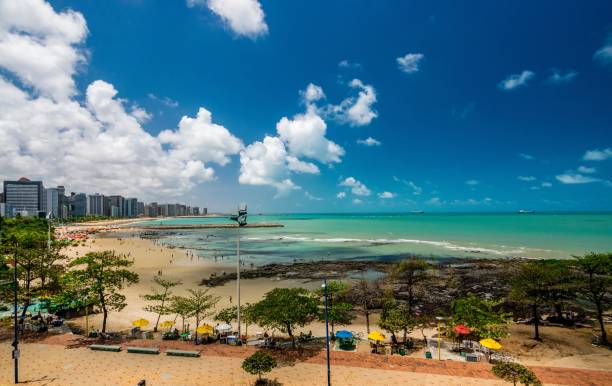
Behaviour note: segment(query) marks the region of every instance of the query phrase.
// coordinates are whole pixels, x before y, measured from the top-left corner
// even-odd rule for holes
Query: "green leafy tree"
[[[421,296],[423,282],[427,280],[429,276],[427,271],[432,267],[425,261],[417,257],[410,257],[397,263],[393,268],[391,278],[401,286],[401,292],[406,294],[406,301],[409,312],[413,312],[417,302]]]
[[[53,239],[53,227],[49,228],[49,224],[46,219],[36,218],[25,218],[19,217],[11,219],[3,219],[1,232],[0,243],[1,254],[11,258],[6,260],[12,264],[7,276],[12,276],[13,270],[17,269],[17,278],[19,286],[19,298],[23,306],[22,318],[24,317],[28,306],[33,298],[41,296],[49,297],[61,291],[60,281],[65,269],[61,261],[66,258],[60,251],[66,246],[66,242],[60,242]],[[47,244],[49,234],[51,238],[51,245]],[[16,267],[13,262],[16,257],[17,261]]]
[[[153,288],[151,293],[143,295],[143,299],[149,302],[155,302],[155,304],[145,306],[143,310],[158,314],[154,328],[154,331],[157,332],[159,321],[162,315],[167,315],[172,313],[169,306],[169,301],[172,297],[172,293],[171,289],[181,284],[181,281],[175,281],[163,279],[159,276],[154,276],[153,283],[162,288]]]
[[[370,316],[373,311],[382,307],[381,299],[383,293],[378,285],[371,283],[366,280],[360,280],[349,290],[346,296],[347,301],[351,303],[358,311],[364,315],[366,322],[367,333],[370,334]]]
[[[493,374],[499,378],[508,382],[512,382],[516,386],[518,382],[522,383],[527,386],[541,386],[542,384],[534,373],[523,365],[512,362],[499,362],[492,367]]]
[[[207,317],[212,316],[214,307],[220,298],[209,293],[209,289],[189,289],[189,296],[185,298],[185,304],[189,317],[194,317],[196,321],[195,330],[196,330],[195,337],[197,341],[198,336],[197,329],[201,321]]]
[[[292,346],[295,347],[295,337],[293,333],[298,326],[302,327],[316,318],[319,311],[319,301],[310,294],[306,289],[300,288],[276,288],[265,294],[264,298],[253,306],[253,315],[258,324],[264,327],[272,328],[276,328],[288,334],[292,341]]]
[[[386,299],[383,305],[382,311],[380,315],[379,326],[390,333],[396,339],[396,335],[403,330],[403,341],[406,342],[408,333],[415,327],[415,319],[410,312],[407,303],[400,303],[393,299]]]
[[[174,296],[170,299],[169,310],[170,313],[176,314],[174,321],[180,316],[182,321],[182,326],[181,331],[185,332],[185,319],[189,318],[190,312],[189,305],[186,297],[180,296]]]
[[[486,338],[499,339],[508,335],[508,324],[512,315],[503,311],[501,307],[503,300],[487,300],[479,299],[475,294],[469,294],[466,297],[455,300],[451,305],[452,317],[452,325],[462,324],[468,327],[481,338]]]
[[[242,362],[242,366],[243,370],[250,374],[254,375],[258,375],[258,379],[261,380],[262,374],[267,373],[277,366],[275,359],[271,355],[264,351],[257,351],[257,352],[248,357]]]
[[[343,282],[337,281],[327,281],[328,314],[328,318],[331,328],[331,336],[334,337],[335,335],[334,331],[335,325],[345,325],[350,324],[355,317],[351,314],[352,309],[352,305],[344,300],[345,297],[349,290],[349,286]],[[321,302],[324,304],[325,289],[323,288],[316,291],[317,295],[321,298]],[[319,314],[319,320],[325,321],[325,310],[323,306]]]
[[[232,307],[228,307],[221,310],[214,316],[214,320],[219,321],[229,324],[233,321],[237,319],[237,306],[230,306]],[[241,306],[241,318],[243,317],[242,313],[243,309]]]
[[[256,322],[254,308],[254,304],[248,303],[247,303],[243,306],[241,306],[241,321],[245,323],[245,335],[249,336],[248,335],[248,326]]]
[[[552,296],[551,295],[559,285],[560,279],[556,270],[552,269],[550,264],[545,261],[528,262],[520,266],[519,274],[513,279],[510,295],[511,300],[528,305],[531,309],[532,315],[534,322],[534,340],[541,340],[539,333],[539,311],[542,306],[551,303]]]
[[[574,266],[576,268],[578,279],[578,289],[580,297],[586,300],[595,306],[596,314],[601,330],[601,343],[606,345],[609,344],[603,318],[603,314],[605,310],[609,309],[612,304],[612,253],[590,253],[580,257],[575,257]]]
[[[69,265],[72,269],[67,273],[68,279],[76,283],[83,288],[87,288],[87,296],[91,299],[93,304],[101,308],[103,313],[102,332],[106,331],[108,313],[112,311],[120,311],[126,306],[125,297],[119,291],[125,287],[138,282],[139,276],[128,268],[133,265],[133,262],[115,254],[111,251],[103,251],[101,252],[91,252],[72,261]]]

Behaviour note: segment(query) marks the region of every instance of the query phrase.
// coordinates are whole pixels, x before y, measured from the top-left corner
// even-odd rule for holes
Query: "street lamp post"
[[[247,225],[247,209],[246,204],[243,210],[238,207],[238,214],[235,216],[230,216],[231,220],[236,221],[238,226],[237,229],[237,263],[236,261],[237,267],[237,313],[238,335],[238,341],[241,341],[241,326],[240,303],[240,227]]]
[[[327,284],[327,280],[328,279],[324,278],[324,283],[322,286],[324,289],[325,316],[326,334],[326,351],[327,373],[327,382],[328,386],[331,386],[330,358],[329,334],[328,311],[328,307]]]
[[[241,329],[240,300],[240,245],[240,224],[237,229],[237,313],[238,335],[238,341],[241,341]]]
[[[14,383],[17,384],[19,383],[19,369],[18,365],[19,355],[20,354],[18,346],[19,345],[18,314],[18,292],[17,269],[17,243],[16,245],[14,255],[13,283],[14,295],[14,339],[12,344],[14,348],[12,354],[14,361]]]

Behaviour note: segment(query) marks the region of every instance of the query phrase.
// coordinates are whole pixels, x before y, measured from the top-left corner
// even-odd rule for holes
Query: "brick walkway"
[[[376,355],[372,354],[334,351],[331,355],[331,365],[401,371],[483,379],[496,379],[491,371],[491,365],[487,363],[474,363],[451,361],[441,361],[409,357]],[[568,368],[529,366],[544,384],[568,385],[577,386],[612,386],[612,372]],[[201,345],[197,347],[205,357],[227,357],[244,358],[255,352],[255,348],[251,346],[245,346],[239,347],[215,344]],[[162,351],[169,348],[193,350],[195,346],[188,342],[135,340],[122,345],[150,347],[151,346],[159,347]],[[38,343],[63,345],[67,347],[85,347],[89,342],[75,339],[75,335],[60,335],[46,337]],[[325,351],[322,350],[311,356],[297,360],[306,363],[325,365],[326,361]]]

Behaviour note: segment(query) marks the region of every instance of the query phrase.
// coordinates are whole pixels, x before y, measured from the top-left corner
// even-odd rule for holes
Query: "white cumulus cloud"
[[[518,74],[513,74],[509,76],[505,79],[499,83],[499,87],[503,90],[512,90],[522,86],[526,86],[529,80],[531,80],[535,75],[535,73],[531,71],[525,70]]]
[[[177,131],[167,130],[162,131],[159,135],[160,143],[173,145],[172,146],[175,157],[185,160],[198,159],[204,162],[214,162],[221,165],[225,165],[230,162],[229,156],[237,154],[243,147],[242,141],[230,133],[228,129],[212,122],[212,114],[201,106],[195,118],[184,116],[181,118]]]
[[[474,179],[470,179],[465,181],[466,185],[473,186],[475,186],[479,184],[479,181]]]
[[[600,181],[600,179],[588,176],[585,176],[581,174],[569,171],[569,172],[555,176],[557,180],[564,184],[582,184],[596,182]]]
[[[250,145],[240,152],[240,158],[241,166],[240,170],[239,183],[250,185],[267,185],[275,187],[279,195],[283,195],[294,189],[299,189],[289,177],[289,170],[287,164],[287,153],[284,143],[277,137],[266,136],[262,142],[257,141]]]
[[[268,27],[265,21],[265,14],[259,0],[187,0],[187,6],[192,7],[197,5],[205,6],[222,19],[223,21],[232,31],[238,35],[254,38],[264,35],[268,33]]]
[[[385,191],[378,194],[378,197],[382,199],[391,199],[396,197],[397,195],[394,193],[386,191]]]
[[[377,100],[376,91],[373,86],[365,84],[360,79],[354,79],[348,84],[351,88],[359,90],[357,98],[351,97],[344,99],[339,105],[328,105],[323,110],[326,115],[332,116],[342,123],[347,123],[351,126],[364,126],[369,124],[379,115],[373,107]]]
[[[305,157],[317,160],[323,163],[337,163],[341,162],[341,158],[345,153],[343,148],[325,137],[327,128],[325,121],[320,116],[315,109],[309,106],[307,110],[304,114],[298,114],[291,119],[284,117],[277,123],[276,128],[279,135],[280,139],[286,143],[291,154],[297,157]]]
[[[325,95],[323,91],[322,87],[319,86],[312,83],[309,83],[306,90],[300,91],[300,94],[303,98],[306,103],[311,103],[325,98]]]
[[[598,150],[600,149],[588,150],[583,156],[583,160],[588,161],[603,161],[612,158],[612,148],[605,148],[607,149]]]
[[[69,10],[57,14],[50,5],[42,0],[1,0],[0,5],[0,66],[17,77],[24,84],[34,89],[41,95],[57,100],[65,100],[77,93],[74,78],[78,65],[85,62],[86,54],[79,46],[84,40],[88,32],[83,14]]]
[[[367,196],[371,195],[371,191],[367,187],[366,185],[352,177],[348,177],[342,181],[339,185],[342,186],[350,187],[352,194],[360,196]]]
[[[346,193],[344,192],[338,192],[336,196],[337,198],[342,199],[346,197]]]
[[[73,77],[79,64],[87,57],[83,45],[87,32],[86,22],[81,14],[71,11],[56,12],[50,5],[40,0],[0,1],[0,69],[13,76],[15,82],[0,75],[0,179],[12,179],[25,176],[35,179],[43,179],[47,186],[64,185],[75,191],[136,196],[142,199],[156,199],[182,195],[197,184],[215,179],[215,171],[209,163],[223,165],[229,162],[229,156],[238,152],[242,144],[223,127],[212,123],[210,113],[199,115],[194,127],[187,128],[181,123],[177,131],[168,130],[158,136],[151,135],[140,125],[152,116],[134,103],[118,98],[118,92],[113,85],[102,80],[93,81],[86,89],[84,102],[72,98],[78,93]]]
[[[414,73],[419,71],[419,65],[424,57],[424,55],[420,53],[409,53],[401,57],[396,58],[396,61],[400,70],[406,73]]]
[[[579,74],[575,71],[570,70],[564,73],[563,74],[560,70],[554,69],[553,69],[551,74],[547,79],[549,83],[558,85],[560,84],[564,84],[569,83],[574,80],[574,78]]]
[[[612,33],[609,33],[605,43],[600,49],[595,52],[594,56],[594,60],[595,60],[603,64],[608,64],[612,63]]]
[[[370,147],[375,146],[380,146],[381,144],[381,142],[371,137],[369,137],[365,139],[359,139],[357,140],[357,144],[358,144]]]
[[[536,179],[536,177],[532,176],[518,176],[517,179],[521,181],[528,182],[535,181]]]
[[[596,168],[592,167],[583,166],[579,166],[577,170],[580,173],[589,174],[593,174],[597,172]]]

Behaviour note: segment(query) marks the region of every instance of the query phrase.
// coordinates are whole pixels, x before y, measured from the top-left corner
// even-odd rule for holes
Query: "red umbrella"
[[[454,330],[457,334],[462,335],[466,335],[470,333],[472,331],[468,327],[462,324],[461,324],[454,326]]]

